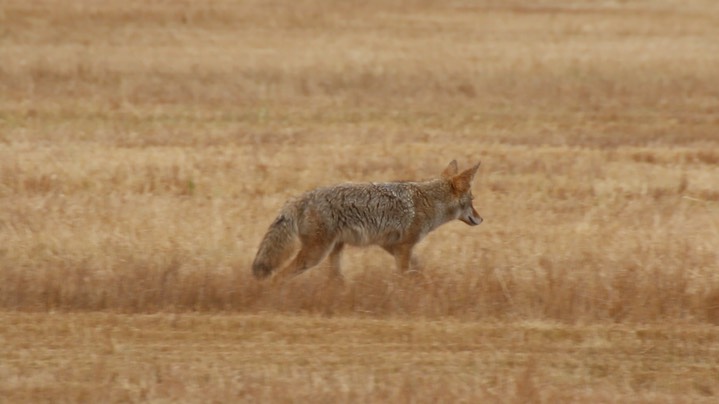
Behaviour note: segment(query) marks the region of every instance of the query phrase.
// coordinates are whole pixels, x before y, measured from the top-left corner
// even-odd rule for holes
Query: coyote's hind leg
[[[342,252],[344,247],[344,243],[340,242],[336,242],[329,256],[330,270],[330,277],[339,279],[343,279],[343,276],[341,272],[341,268],[340,263]]]
[[[301,237],[301,249],[293,259],[282,269],[278,275],[282,279],[298,275],[320,263],[325,256],[327,255],[334,243],[320,242],[313,240],[308,237]]]

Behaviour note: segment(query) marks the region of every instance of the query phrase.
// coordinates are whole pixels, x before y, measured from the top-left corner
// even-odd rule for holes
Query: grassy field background
[[[395,401],[713,401],[719,390],[719,248],[719,5],[712,1],[317,1],[0,1],[0,369],[0,394],[17,402],[65,397],[72,401],[324,400]],[[261,237],[287,198],[322,184],[434,177],[455,157],[462,167],[483,161],[474,186],[475,206],[486,222],[473,229],[457,221],[435,231],[416,249],[424,275],[407,280],[394,273],[394,259],[379,248],[349,249],[343,259],[345,286],[328,282],[324,264],[281,286],[256,282],[249,269]]]

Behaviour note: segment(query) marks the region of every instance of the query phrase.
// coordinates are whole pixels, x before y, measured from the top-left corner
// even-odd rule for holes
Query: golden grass
[[[214,402],[242,401],[383,402],[628,402],[712,402],[717,391],[717,354],[714,344],[719,335],[715,328],[688,326],[676,330],[662,326],[573,326],[536,322],[503,323],[366,319],[224,314],[126,315],[100,313],[82,314],[50,314],[4,313],[0,320],[14,325],[0,335],[12,343],[0,345],[0,392],[6,400],[19,402],[42,401],[52,398],[88,402],[169,401]]]
[[[0,370],[2,393],[20,400],[67,394],[75,400],[104,400],[103,390],[131,400],[203,400],[201,388],[215,378],[223,381],[216,397],[287,401],[321,391],[325,400],[389,401],[475,398],[499,401],[615,400],[632,397],[648,401],[715,395],[719,378],[707,338],[681,334],[680,326],[707,337],[719,321],[719,80],[719,8],[713,1],[591,2],[587,1],[497,2],[371,1],[367,2],[163,1],[4,1],[0,5],[0,303],[6,327],[0,336],[7,345],[2,360],[24,343],[26,351]],[[277,288],[255,282],[249,268],[261,236],[287,198],[316,186],[342,182],[424,178],[436,175],[454,157],[463,165],[483,160],[475,186],[476,206],[486,222],[475,229],[456,222],[434,231],[417,249],[424,276],[407,280],[396,275],[392,258],[379,249],[350,249],[343,259],[346,286],[327,283],[324,265]],[[83,351],[61,351],[35,369],[58,327],[72,328],[70,342],[112,327],[132,327],[162,341],[174,318],[191,319],[182,344],[140,366],[122,361],[110,347],[106,359],[82,362]],[[213,341],[201,327],[232,329],[240,340],[244,321],[266,334],[279,327],[296,338],[316,327],[328,329],[297,347]],[[358,352],[334,337],[340,326],[363,332],[407,327],[427,337],[416,345],[396,334],[365,340]],[[428,345],[433,339],[467,345],[467,357],[434,355]],[[378,365],[385,372],[375,378],[362,358],[397,337]],[[188,369],[173,368],[173,358],[189,361],[206,338],[211,341],[202,365]],[[593,351],[582,344],[598,335],[609,365],[593,373]],[[248,350],[252,365],[231,368],[224,359]],[[152,372],[182,383],[162,393],[159,378],[142,387]],[[649,329],[658,340],[644,346],[632,338]],[[526,350],[516,342],[516,333],[539,339]],[[116,344],[144,343],[121,331]],[[76,365],[79,372],[62,379],[58,369]],[[686,358],[677,368],[678,350],[662,356],[679,343]],[[287,358],[262,356],[287,348]],[[142,346],[133,351],[138,361],[149,353]],[[187,311],[225,312],[221,318]],[[448,388],[433,391],[431,379]],[[518,349],[522,360],[507,359]],[[618,328],[621,338],[607,342]]]

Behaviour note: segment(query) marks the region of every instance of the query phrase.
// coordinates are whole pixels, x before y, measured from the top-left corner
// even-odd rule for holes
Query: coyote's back
[[[282,272],[286,274],[297,274],[319,263],[325,256],[329,255],[332,274],[340,277],[339,262],[343,245],[378,245],[393,254],[400,270],[408,271],[412,248],[429,232],[440,225],[454,219],[459,219],[470,225],[478,225],[482,220],[472,206],[470,186],[479,164],[461,173],[457,169],[455,160],[444,171],[441,178],[429,181],[350,184],[343,184],[312,190],[287,203],[268,230],[261,243],[253,265],[253,274],[259,278],[267,277],[291,255],[294,240],[299,239],[302,248]]]
[[[353,245],[383,244],[396,241],[407,231],[414,217],[414,209],[412,201],[413,189],[411,185],[404,183],[386,183],[380,184],[370,183],[368,184],[344,184],[326,188],[321,188],[307,193],[304,200],[303,212],[310,215],[304,227],[307,231],[317,228],[323,229],[326,234],[336,237],[339,241]]]

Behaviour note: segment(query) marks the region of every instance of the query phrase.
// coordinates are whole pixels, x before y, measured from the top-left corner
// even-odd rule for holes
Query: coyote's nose
[[[470,215],[469,217],[468,215],[467,221],[469,224],[475,226],[480,224],[484,220],[479,216],[474,216]]]

